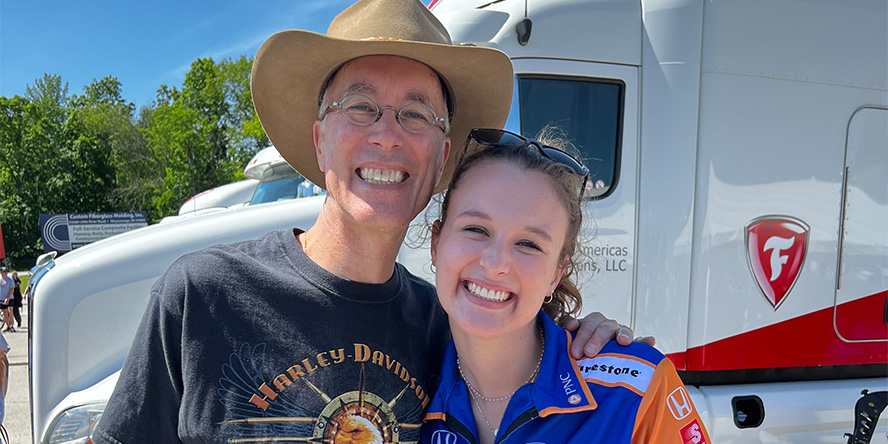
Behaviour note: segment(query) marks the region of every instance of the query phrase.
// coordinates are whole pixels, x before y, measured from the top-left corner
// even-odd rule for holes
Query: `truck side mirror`
[[[522,46],[526,46],[530,38],[532,27],[532,21],[528,18],[524,18],[516,24],[516,30],[518,43]]]

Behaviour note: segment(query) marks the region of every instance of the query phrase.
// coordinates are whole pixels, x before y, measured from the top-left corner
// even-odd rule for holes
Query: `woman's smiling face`
[[[517,330],[533,321],[547,295],[551,293],[559,282],[563,270],[561,253],[568,228],[568,213],[547,176],[539,172],[525,170],[505,160],[484,160],[463,175],[456,189],[452,190],[444,223],[436,222],[432,240],[432,258],[436,268],[436,284],[439,300],[450,317],[452,329],[480,338],[498,338]]]

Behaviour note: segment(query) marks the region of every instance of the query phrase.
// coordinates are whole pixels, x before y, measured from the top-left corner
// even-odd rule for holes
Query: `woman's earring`
[[[544,304],[548,304],[552,302],[554,299],[553,295],[551,292],[549,295],[548,294],[544,300]]]

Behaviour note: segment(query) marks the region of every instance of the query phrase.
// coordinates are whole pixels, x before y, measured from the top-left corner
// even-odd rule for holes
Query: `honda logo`
[[[458,436],[452,432],[445,430],[437,430],[432,433],[431,440],[431,444],[456,444],[458,441]]]
[[[746,227],[746,242],[748,263],[754,279],[767,300],[776,311],[796,282],[803,265],[807,250],[809,227],[801,220],[786,216],[766,216],[752,220]]]
[[[680,420],[690,415],[693,409],[689,396],[683,387],[677,387],[667,398],[667,406],[675,419]]]

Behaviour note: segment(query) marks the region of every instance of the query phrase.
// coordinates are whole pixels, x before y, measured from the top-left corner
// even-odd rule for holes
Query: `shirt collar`
[[[543,326],[545,345],[540,371],[535,382],[531,385],[520,388],[513,396],[501,427],[511,420],[508,416],[514,416],[533,408],[543,417],[555,414],[592,410],[597,408],[597,403],[593,397],[575,359],[570,356],[569,349],[573,338],[571,334],[558,326],[541,310],[536,318]],[[466,385],[458,373],[456,363],[457,354],[452,339],[444,353],[441,377],[441,383],[426,413],[425,420],[436,419],[446,420],[447,415],[451,415],[464,424],[474,429],[474,423]]]

